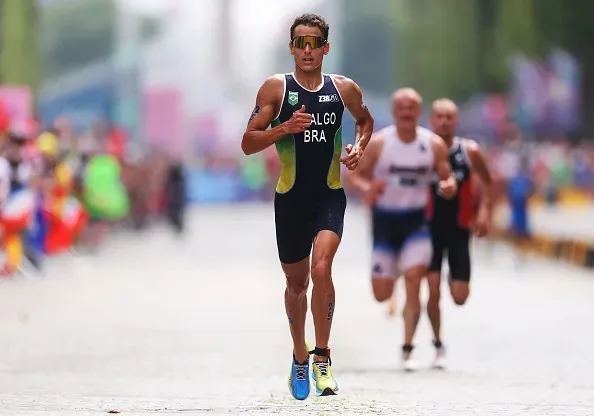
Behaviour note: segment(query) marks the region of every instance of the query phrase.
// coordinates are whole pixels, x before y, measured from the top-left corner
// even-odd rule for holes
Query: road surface
[[[373,303],[368,278],[368,225],[364,212],[349,206],[344,241],[336,261],[337,306],[331,343],[335,374],[341,385],[341,395],[297,402],[289,398],[286,381],[291,358],[291,347],[283,303],[284,282],[276,257],[271,206],[255,206],[201,208],[192,214],[191,232],[185,241],[178,241],[165,230],[158,229],[140,238],[122,234],[97,257],[54,260],[46,277],[3,282],[0,287],[0,415],[100,415],[112,410],[124,415],[273,414],[286,415],[351,414],[374,415],[560,415],[594,415],[594,277],[586,271],[540,260],[518,268],[506,247],[476,248],[473,294],[465,308],[455,308],[447,295],[444,300],[444,339],[449,347],[449,370],[441,373],[426,369],[409,375],[398,370],[402,328],[400,319],[387,319],[384,306]],[[417,359],[428,366],[432,357],[428,322],[424,318],[419,329]],[[308,335],[313,336],[310,317]]]

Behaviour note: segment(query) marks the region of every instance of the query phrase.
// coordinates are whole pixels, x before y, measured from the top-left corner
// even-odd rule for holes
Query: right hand
[[[368,206],[372,206],[376,204],[379,197],[381,195],[384,193],[386,186],[386,182],[382,180],[375,179],[371,181],[370,186],[364,197],[365,202]]]
[[[288,133],[293,134],[302,133],[310,127],[312,122],[312,118],[311,114],[305,113],[305,107],[303,104],[301,108],[293,113],[292,117],[284,123],[287,129]]]

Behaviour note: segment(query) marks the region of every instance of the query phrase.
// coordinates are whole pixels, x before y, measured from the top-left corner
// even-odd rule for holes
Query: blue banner
[[[38,107],[40,118],[44,126],[51,125],[58,117],[65,116],[77,129],[87,129],[97,121],[102,120],[111,120],[112,110],[114,103],[114,85],[112,79],[105,79],[100,81],[87,83],[63,93],[41,101]]]

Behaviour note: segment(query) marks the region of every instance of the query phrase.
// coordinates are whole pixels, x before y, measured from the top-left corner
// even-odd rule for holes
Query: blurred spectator
[[[530,169],[530,163],[527,157],[523,157],[520,161],[519,169],[513,177],[511,177],[508,183],[507,193],[509,201],[510,213],[510,233],[515,241],[517,248],[522,249],[527,240],[530,238],[530,230],[528,214],[528,206],[530,198],[533,194],[534,190],[534,186]]]
[[[186,179],[183,164],[178,161],[171,163],[168,169],[165,184],[166,214],[170,223],[178,234],[181,234],[185,228],[184,216],[187,198],[186,197]]]

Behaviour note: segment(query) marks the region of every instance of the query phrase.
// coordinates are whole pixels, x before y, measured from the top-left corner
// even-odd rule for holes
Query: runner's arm
[[[456,183],[456,179],[452,174],[452,170],[448,158],[448,151],[447,147],[441,138],[437,136],[433,136],[432,140],[432,144],[435,162],[435,169],[438,175],[440,181],[445,181],[452,182]]]
[[[469,139],[466,144],[466,149],[473,171],[479,177],[483,189],[480,195],[478,215],[485,215],[489,216],[493,208],[493,180],[484,154],[479,144]]]
[[[347,173],[346,180],[358,193],[365,194],[370,190],[374,170],[380,155],[383,144],[382,132],[379,132],[371,136],[367,149],[362,156],[357,169],[348,171]]]
[[[356,139],[355,146],[359,146],[362,151],[365,151],[371,139],[374,128],[374,120],[366,105],[363,100],[361,88],[352,80],[344,76],[332,75],[345,106],[356,122]]]
[[[265,81],[258,92],[255,106],[242,139],[242,149],[245,155],[249,155],[257,153],[269,147],[288,133],[286,126],[282,124],[276,127],[268,129],[282,101],[281,95],[284,88],[283,79],[278,76],[272,76]]]

